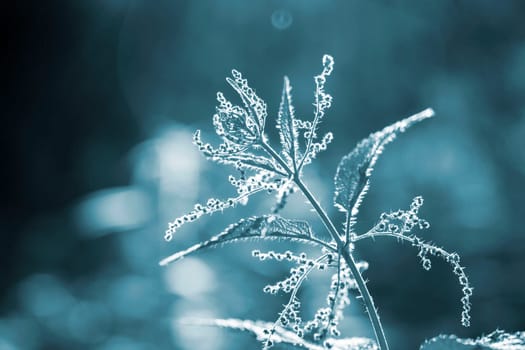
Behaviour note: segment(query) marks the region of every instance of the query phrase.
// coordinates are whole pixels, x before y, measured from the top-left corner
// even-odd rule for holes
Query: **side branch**
[[[263,141],[262,144],[263,149],[277,161],[286,171],[296,184],[313,207],[335,242],[339,251],[349,268],[356,281],[359,292],[362,297],[376,336],[380,349],[385,350],[389,349],[381,322],[371,295],[351,253],[348,248],[347,242],[343,241],[333,223],[314,196],[302,181],[298,173],[294,173],[279,155],[270,145]]]

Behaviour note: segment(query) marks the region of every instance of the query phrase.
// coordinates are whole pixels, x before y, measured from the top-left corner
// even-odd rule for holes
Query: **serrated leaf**
[[[286,175],[285,170],[273,161],[267,158],[248,153],[239,153],[237,154],[229,155],[224,159],[231,163],[241,163],[243,166],[252,170],[260,170],[262,169]]]
[[[312,236],[311,228],[307,221],[285,219],[281,217],[272,215],[265,215],[267,216],[253,217],[246,219],[242,219],[236,223],[229,226],[221,233],[213,237],[208,240],[194,245],[186,250],[180,251],[160,261],[159,265],[166,265],[170,263],[181,259],[188,255],[204,249],[213,247],[219,245],[247,239],[287,239],[308,241],[316,243],[308,239]]]
[[[287,345],[292,348],[298,348],[310,350],[324,350],[328,348],[320,344],[313,343],[300,337],[294,332],[286,328],[279,326],[274,327],[273,323],[258,321],[234,319],[213,319],[209,320],[193,319],[188,319],[181,322],[183,324],[201,326],[213,326],[242,331],[247,331],[255,335],[258,341],[265,341],[268,337],[267,330],[274,328],[275,332],[271,335],[271,339],[274,344]],[[373,340],[367,338],[354,337],[354,338],[337,339],[329,338],[324,341],[331,350],[377,350],[378,348]]]
[[[298,150],[299,147],[298,142],[298,134],[295,121],[294,108],[292,104],[291,91],[291,86],[288,78],[285,75],[281,102],[278,114],[277,123],[277,128],[279,129],[280,139],[282,146],[283,152],[290,166],[292,166],[295,170]]]
[[[226,80],[237,92],[241,98],[245,106],[248,110],[250,115],[254,120],[253,120],[258,126],[260,132],[262,132],[264,128],[265,120],[267,114],[266,105],[264,101],[258,96],[253,89],[248,86],[246,79],[243,79],[241,73],[235,70],[232,70],[232,74],[234,79],[227,77]]]
[[[379,131],[372,134],[367,138],[358,143],[354,150],[347,155],[343,157],[338,166],[334,180],[335,186],[334,205],[340,210],[354,216],[357,214],[358,208],[368,188],[369,180],[378,157],[382,152],[385,146],[396,138],[398,134],[404,132],[407,128],[416,123],[425,119],[432,117],[434,113],[432,109],[427,109],[419,113],[395,123]]]
[[[496,330],[488,335],[474,339],[463,339],[459,338],[454,335],[442,335],[425,341],[425,343],[421,345],[420,350],[525,350],[525,332],[518,332],[511,334],[500,330]]]

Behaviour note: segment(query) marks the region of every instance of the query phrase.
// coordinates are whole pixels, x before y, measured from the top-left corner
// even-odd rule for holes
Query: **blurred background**
[[[305,249],[298,246],[245,243],[194,256],[164,269],[158,266],[159,259],[217,233],[237,218],[268,212],[274,198],[262,194],[245,206],[183,227],[169,244],[162,240],[167,222],[191,209],[194,202],[234,194],[226,179],[232,170],[205,162],[191,144],[192,131],[201,127],[205,139],[215,142],[211,122],[217,90],[239,103],[223,79],[234,68],[241,70],[269,107],[268,127],[271,131],[280,98],[283,74],[291,78],[296,111],[303,120],[312,117],[313,76],[320,72],[323,53],[335,56],[335,70],[326,87],[335,99],[321,129],[334,132],[335,141],[308,170],[305,177],[335,220],[343,219],[331,207],[334,172],[340,158],[371,132],[430,106],[438,116],[412,129],[390,145],[378,163],[370,192],[362,207],[358,230],[370,228],[383,211],[408,207],[413,196],[424,195],[426,202],[420,214],[433,225],[421,236],[460,254],[474,288],[471,328],[460,327],[461,290],[448,265],[436,260],[430,273],[423,270],[412,247],[388,241],[363,242],[357,247],[359,257],[371,263],[367,276],[393,349],[416,349],[424,339],[446,332],[471,337],[500,328],[508,331],[525,330],[525,238],[523,224],[525,205],[525,1],[316,0],[222,1],[125,0],[53,1],[43,2],[6,1],[0,6],[4,28],[2,115],[2,205],[0,221],[0,349],[255,349],[259,345],[251,336],[210,328],[180,326],[176,320],[188,316],[274,320],[286,298],[262,294],[262,287],[283,277],[291,266],[251,259],[251,249]],[[328,274],[314,274],[301,292],[305,320],[324,303]],[[353,299],[342,328],[344,336],[373,336],[360,302]],[[317,232],[324,230],[298,195],[284,214],[292,218],[308,218]]]

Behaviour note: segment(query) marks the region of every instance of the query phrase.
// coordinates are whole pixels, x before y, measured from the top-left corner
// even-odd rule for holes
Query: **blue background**
[[[249,336],[215,329],[181,326],[176,321],[182,317],[253,318],[274,321],[285,297],[263,295],[261,287],[284,276],[290,266],[254,260],[250,249],[290,249],[288,245],[246,243],[204,253],[164,269],[156,264],[163,257],[218,232],[238,218],[267,212],[273,201],[268,195],[257,196],[248,206],[210,217],[180,230],[170,244],[162,239],[167,222],[191,209],[194,202],[234,194],[226,179],[231,170],[206,163],[191,145],[191,133],[198,127],[210,141],[216,90],[235,99],[224,80],[232,68],[240,69],[270,108],[267,128],[271,131],[280,98],[283,74],[291,78],[296,111],[304,119],[312,118],[313,76],[321,71],[321,56],[327,52],[335,57],[335,69],[325,88],[335,97],[321,129],[334,132],[335,141],[306,172],[306,179],[335,220],[342,219],[331,207],[334,171],[340,158],[369,133],[427,107],[434,107],[437,117],[416,126],[390,145],[379,161],[357,225],[362,232],[375,223],[381,212],[406,207],[416,194],[426,197],[421,213],[433,226],[420,235],[460,254],[474,287],[472,328],[462,328],[459,319],[461,290],[448,266],[436,260],[430,273],[423,270],[412,247],[382,240],[359,244],[357,254],[371,264],[367,276],[393,349],[414,349],[425,339],[444,332],[472,337],[500,328],[510,331],[525,329],[525,237],[523,228],[525,161],[525,5],[522,1],[409,0],[197,1],[94,0],[90,1],[5,2],[1,12],[7,36],[2,56],[4,75],[2,145],[2,207],[0,221],[0,349],[255,349],[258,343]],[[306,318],[324,304],[328,275],[315,274],[301,293]],[[373,336],[359,301],[353,300],[342,328],[344,336]],[[310,219],[316,232],[324,230],[299,195],[285,212],[289,217]],[[269,136],[277,142],[275,130]]]

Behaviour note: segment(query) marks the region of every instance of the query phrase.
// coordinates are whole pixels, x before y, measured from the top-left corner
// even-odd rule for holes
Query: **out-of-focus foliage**
[[[474,339],[462,339],[455,336],[451,336],[441,335],[426,341],[420,348],[420,350],[472,350],[476,349],[481,350],[521,350],[525,349],[525,332],[518,332],[510,334],[500,330],[497,330],[485,336]]]
[[[278,345],[292,346],[292,347],[310,350],[321,350],[325,349],[340,350],[378,350],[377,346],[374,341],[370,339],[357,337],[338,339],[329,338],[325,340],[324,345],[319,345],[312,343],[300,337],[294,332],[279,326],[275,328],[272,340]],[[217,319],[208,321],[198,320],[185,320],[181,321],[190,325],[201,326],[207,326],[222,327],[230,329],[249,332],[256,336],[257,340],[264,341],[268,338],[267,330],[273,326],[271,323],[256,321],[232,319]]]
[[[215,215],[181,231],[167,248],[159,237],[165,229],[163,223],[192,208],[185,203],[205,200],[205,193],[224,198],[232,186],[222,187],[229,174],[203,161],[191,145],[192,130],[206,124],[215,111],[213,99],[228,71],[235,66],[258,84],[257,93],[269,103],[268,115],[276,118],[281,95],[275,90],[286,73],[294,83],[295,113],[298,118],[311,113],[311,73],[317,69],[319,57],[327,51],[338,59],[338,73],[326,86],[334,95],[330,124],[335,136],[331,148],[305,173],[324,204],[332,202],[329,180],[347,145],[417,109],[433,106],[438,117],[392,144],[374,172],[374,185],[360,211],[363,228],[377,222],[378,209],[403,208],[413,194],[425,195],[425,216],[433,225],[425,234],[439,245],[453,247],[461,255],[475,289],[471,328],[463,330],[457,321],[459,287],[446,265],[435,261],[431,274],[421,270],[411,248],[379,240],[361,245],[362,258],[374,258],[375,265],[367,273],[393,348],[413,348],[440,332],[470,339],[499,327],[511,332],[523,328],[525,281],[519,277],[525,268],[523,220],[525,167],[525,47],[524,4],[521,0],[499,1],[448,0],[429,2],[413,0],[375,1],[145,1],[102,0],[69,2],[52,0],[45,4],[8,1],[1,8],[6,27],[2,141],[2,206],[0,221],[0,347],[19,349],[193,349],[197,339],[201,349],[251,349],[256,342],[249,336],[225,334],[221,329],[182,326],[171,321],[184,316],[211,318],[225,317],[271,319],[286,300],[259,293],[261,288],[289,270],[271,261],[262,264],[251,257],[252,242],[188,258],[164,270],[157,266],[159,257],[209,238],[240,217],[263,214],[274,202],[255,201],[234,214]],[[373,337],[355,302],[349,309],[341,328],[343,334]],[[311,287],[325,280],[316,271],[305,284],[302,296],[313,303],[302,308],[312,316],[327,294]],[[301,197],[291,197],[283,215],[296,218],[306,209]],[[263,243],[260,251],[275,249],[272,243]],[[403,281],[394,271],[407,271]],[[277,132],[269,130],[270,138],[277,141]]]

